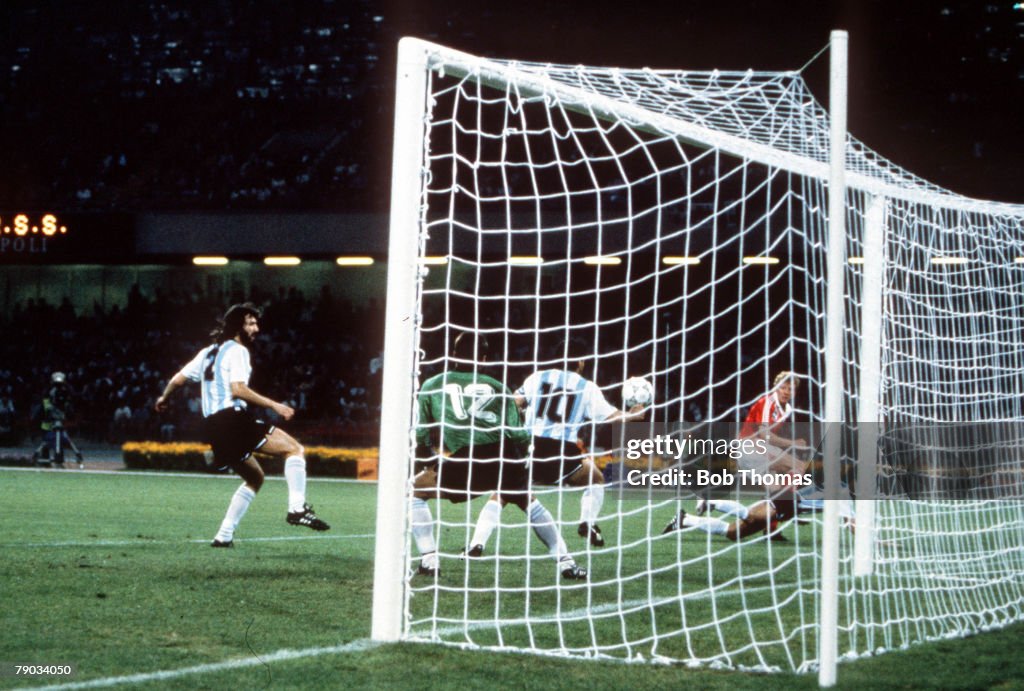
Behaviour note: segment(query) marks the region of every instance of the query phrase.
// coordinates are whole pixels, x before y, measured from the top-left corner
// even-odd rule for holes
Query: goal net
[[[839,656],[860,656],[938,637],[967,634],[1021,618],[1024,587],[1020,454],[1024,287],[1024,209],[960,198],[904,171],[849,137],[845,147],[845,242],[841,275],[828,275],[829,117],[797,72],[695,72],[566,66],[485,60],[407,38],[400,56],[374,615],[374,637],[576,657],[660,661],[741,669],[809,671],[819,664],[826,525],[818,508],[833,500],[848,523],[839,532]],[[566,580],[526,514],[508,504],[479,558],[464,558],[489,493],[464,503],[428,499],[439,573],[418,574],[421,555],[408,527],[423,520],[410,501],[420,415],[417,392],[429,377],[452,372],[486,374],[515,392],[535,371],[576,369],[578,359],[565,343],[585,343],[584,372],[613,407],[625,408],[619,390],[629,377],[644,377],[656,394],[643,420],[621,425],[589,422],[580,429],[581,455],[593,459],[605,478],[598,516],[603,546],[577,534],[595,499],[582,485],[532,483],[532,495],[547,508],[585,580]],[[731,499],[715,517],[729,525],[739,504],[751,508],[766,498],[766,487],[738,480],[746,462],[729,448],[638,448],[626,439],[737,441],[745,418],[783,371],[794,372],[793,411],[777,434],[808,442],[797,458],[814,484],[799,491],[804,512],[779,526],[781,541],[763,530],[735,542],[693,517],[701,498]],[[836,496],[821,494],[824,438],[841,436]],[[842,387],[842,420],[825,414],[827,386]],[[843,323],[843,348],[826,348],[827,320]],[[829,286],[843,290],[843,314],[828,314]],[[452,356],[459,335],[475,342],[474,358]],[[549,399],[563,421],[575,399]],[[830,358],[841,367],[841,381],[826,381]],[[692,519],[663,533],[682,508]],[[477,402],[470,392],[459,392],[465,409]]]

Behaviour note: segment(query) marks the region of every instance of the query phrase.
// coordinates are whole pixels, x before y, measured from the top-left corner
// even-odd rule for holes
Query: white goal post
[[[833,32],[830,111],[818,104],[798,72],[709,72],[568,66],[485,59],[408,37],[399,45],[372,631],[374,640],[436,642],[473,648],[742,669],[816,671],[823,686],[835,683],[837,661],[901,648],[924,640],[965,635],[1024,619],[1024,425],[1024,327],[1024,207],[964,198],[926,182],[873,152],[846,132],[846,33]],[[487,495],[466,503],[431,502],[431,531],[440,573],[417,574],[419,544],[410,537],[419,388],[430,376],[459,370],[488,375],[515,391],[533,371],[573,369],[567,342],[586,343],[585,373],[615,408],[623,381],[637,375],[654,384],[655,404],[628,434],[738,439],[748,410],[773,395],[778,372],[795,385],[786,436],[808,442],[796,458],[816,484],[801,495],[801,520],[781,524],[782,543],[766,532],[732,543],[721,527],[766,497],[763,487],[676,485],[672,491],[624,479],[705,470],[736,480],[746,460],[731,454],[628,455],[612,426],[591,422],[581,443],[605,475],[597,517],[607,542],[597,545],[576,535],[593,499],[590,488],[535,482],[530,491],[550,511],[575,561],[590,571],[587,581],[563,581],[530,531],[533,519],[507,506],[481,558],[464,558]],[[477,362],[452,357],[453,339],[466,333],[477,344]],[[719,519],[693,517],[708,498],[724,500]],[[662,531],[683,510],[691,517],[676,530]]]

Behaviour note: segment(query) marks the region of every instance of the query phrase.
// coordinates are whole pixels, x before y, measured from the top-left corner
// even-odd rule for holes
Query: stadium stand
[[[333,298],[327,288],[312,298],[293,288],[270,295],[256,290],[247,295],[213,296],[198,290],[146,295],[133,289],[126,305],[76,312],[68,301],[56,306],[42,300],[19,303],[0,325],[6,335],[0,348],[1,361],[18,365],[0,367],[0,433],[13,442],[32,434],[32,414],[53,371],[66,371],[72,392],[71,425],[83,439],[116,443],[130,439],[198,439],[197,417],[189,409],[197,404],[197,391],[177,399],[169,414],[159,418],[152,412],[153,401],[175,369],[207,341],[207,333],[226,303],[250,299],[265,306],[262,334],[254,349],[254,387],[288,402],[299,412],[291,426],[313,443],[375,444],[379,414],[379,348],[382,340],[376,304],[361,306]],[[360,324],[358,333],[350,325]]]

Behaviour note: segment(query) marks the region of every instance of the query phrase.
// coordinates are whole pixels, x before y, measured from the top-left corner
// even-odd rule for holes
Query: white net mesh
[[[455,369],[485,373],[515,390],[535,371],[575,367],[554,345],[568,338],[586,341],[588,376],[618,408],[621,383],[635,375],[654,383],[655,405],[644,423],[651,437],[666,423],[702,439],[730,437],[782,369],[801,375],[793,414],[813,448],[823,437],[828,119],[797,73],[670,72],[490,62],[437,48],[430,56],[419,246],[428,269],[418,286],[418,381]],[[507,506],[482,558],[462,559],[486,497],[467,503],[431,502],[441,575],[409,577],[406,592],[404,638],[552,654],[664,660],[740,668],[808,670],[817,661],[821,524],[814,512],[784,528],[785,543],[759,533],[737,543],[694,527],[661,534],[680,508],[694,512],[697,493],[631,486],[620,479],[630,468],[738,470],[736,457],[697,453],[628,460],[607,425],[588,424],[581,436],[609,480],[598,520],[607,543],[597,548],[577,535],[583,489],[535,483],[533,493],[550,510],[588,581],[565,581],[519,509]],[[879,195],[887,199],[883,325],[882,430],[919,423],[1020,420],[1023,335],[1017,317],[1024,295],[1021,208],[965,200],[924,182],[851,140],[848,148],[847,255],[862,255],[866,208]],[[1020,618],[1021,584],[1021,502],[998,493],[995,498],[934,496],[879,502],[875,574],[865,579],[851,576],[853,532],[844,529],[840,653],[859,654]],[[858,369],[860,342],[861,266],[852,263],[847,273],[846,420],[857,420]],[[488,336],[490,362],[452,361],[452,341],[463,332]],[[753,505],[764,492],[726,488],[713,494]],[[933,265],[932,256],[966,256],[969,265]],[[1002,475],[1016,473],[1017,457],[995,461]],[[418,557],[410,539],[408,571],[415,575]],[[899,474],[883,462],[882,475]]]
[[[878,502],[874,576],[851,583],[851,654],[896,649],[924,639],[964,635],[1019,620],[1024,612],[1024,507],[1021,482],[1022,358],[1023,333],[1019,316],[1024,305],[1024,237],[1019,216],[953,209],[903,202],[889,204],[885,249],[887,256],[883,319],[881,420],[886,441],[879,471],[881,489],[904,500]]]

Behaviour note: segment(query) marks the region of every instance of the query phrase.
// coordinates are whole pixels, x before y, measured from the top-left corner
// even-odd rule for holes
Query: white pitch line
[[[16,543],[0,543],[0,549],[11,548],[23,548],[74,547],[141,546],[192,543],[208,543],[210,539],[168,540],[154,540],[137,539],[133,540],[112,540]],[[292,536],[254,537],[245,538],[239,542],[266,542],[304,540],[353,539],[369,539],[374,538],[376,534],[354,534],[350,535],[314,535]]]
[[[227,480],[240,481],[239,477],[234,474],[182,472],[174,471],[139,471],[124,469],[113,470],[93,469],[79,469],[71,467],[65,469],[20,467],[8,467],[0,466],[0,472],[51,473],[65,475],[87,474],[92,475],[108,475],[122,477],[149,477]],[[312,476],[307,478],[307,482],[364,484],[369,485],[375,485],[377,480],[362,480],[350,478],[336,478]],[[264,479],[270,481],[285,481],[284,476],[268,476]]]
[[[327,655],[363,652],[380,644],[370,639],[359,639],[339,646],[310,648],[297,650],[284,649],[263,656],[235,659],[183,668],[97,679],[93,680],[38,687],[49,691],[97,688],[129,684],[138,684],[156,681],[164,681],[187,676],[250,667],[272,663]]]

